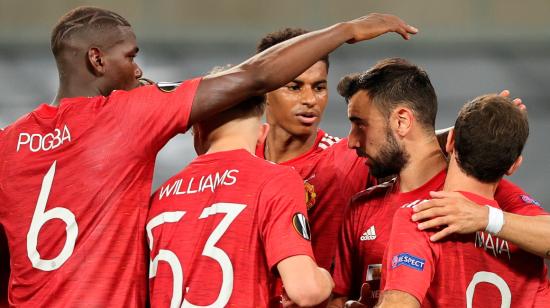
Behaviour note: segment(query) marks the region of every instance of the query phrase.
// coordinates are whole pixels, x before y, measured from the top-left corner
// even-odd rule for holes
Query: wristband
[[[502,210],[488,205],[485,206],[487,206],[489,210],[488,219],[488,223],[485,229],[485,231],[486,231],[494,235],[498,234],[501,230],[504,224],[504,215]]]

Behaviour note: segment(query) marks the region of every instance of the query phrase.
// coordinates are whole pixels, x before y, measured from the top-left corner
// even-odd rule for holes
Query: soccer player
[[[375,14],[335,25],[288,41],[253,57],[239,65],[222,73],[186,81],[178,86],[151,85],[138,87],[138,79],[143,74],[133,59],[139,52],[135,36],[129,22],[116,13],[98,8],[80,7],[64,15],[53,29],[51,43],[59,72],[60,86],[53,105],[43,104],[0,132],[0,223],[4,228],[9,244],[11,269],[9,297],[10,304],[47,307],[72,306],[91,306],[140,307],[145,305],[147,282],[145,224],[155,157],[162,146],[174,135],[185,132],[191,125],[257,95],[262,95],[287,83],[325,55],[344,43],[366,40],[388,32],[397,32],[405,38],[417,31],[395,16]]]
[[[286,85],[267,94],[267,102],[266,119],[270,129],[265,141],[257,146],[256,155],[278,164],[294,167],[302,177],[306,191],[308,212],[311,221],[312,245],[315,258],[321,267],[330,270],[333,263],[336,249],[338,232],[341,224],[345,208],[354,194],[373,184],[369,182],[369,172],[364,159],[356,155],[354,151],[347,148],[347,141],[330,135],[319,128],[328,99],[327,78],[329,67],[328,54]],[[288,28],[265,35],[259,42],[257,52],[261,52],[277,44],[306,33],[306,30],[297,28]]]
[[[333,307],[342,307],[347,299],[357,299],[365,282],[364,290],[369,292],[361,297],[368,306],[373,306],[378,298],[383,256],[391,229],[393,216],[396,210],[404,204],[428,198],[430,191],[441,190],[445,178],[446,158],[441,150],[434,132],[435,118],[437,110],[437,98],[426,71],[402,59],[387,59],[379,62],[370,70],[364,73],[350,75],[344,78],[338,86],[339,92],[348,101],[348,115],[352,126],[349,136],[349,147],[356,149],[358,155],[366,157],[372,174],[377,177],[384,177],[393,174],[399,175],[394,180],[366,190],[355,196],[343,222],[333,277],[335,281]],[[515,197],[520,189],[508,181],[503,180],[497,190],[495,198],[504,210],[510,208],[516,211],[521,208],[532,216],[545,214],[541,208],[532,206]]]
[[[330,295],[333,283],[329,273],[325,269],[317,267],[311,249],[311,238],[307,217],[302,180],[292,168],[270,163],[254,155],[256,144],[268,130],[260,124],[266,102],[263,97],[239,105],[221,114],[193,126],[195,147],[199,156],[184,169],[169,180],[153,195],[146,229],[151,250],[150,297],[152,306],[177,306],[189,304],[202,306],[229,307],[267,307],[272,296],[269,287],[275,282],[273,272],[280,274],[290,300],[302,306],[310,306],[319,303]]]
[[[521,153],[529,133],[526,113],[514,106],[510,100],[496,95],[486,95],[477,98],[465,105],[461,110],[448,140],[447,151],[450,155],[449,164],[443,190],[458,192],[489,211],[489,223],[485,231],[464,235],[454,235],[441,242],[432,243],[429,238],[436,230],[419,231],[416,222],[411,220],[412,208],[425,200],[420,199],[404,205],[396,211],[383,267],[384,290],[380,302],[380,307],[488,307],[492,306],[509,307],[533,307],[539,288],[546,285],[546,270],[542,258],[520,249],[515,245],[498,237],[504,223],[504,215],[494,197],[499,182],[505,174],[510,175],[518,168],[522,160]]]

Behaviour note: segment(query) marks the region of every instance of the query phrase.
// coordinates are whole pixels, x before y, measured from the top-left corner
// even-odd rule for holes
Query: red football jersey
[[[394,217],[393,225],[383,266],[383,278],[384,290],[398,290],[406,292],[416,297],[423,307],[532,307],[541,285],[546,286],[546,272],[543,258],[528,253],[508,242],[486,232],[465,235],[455,234],[440,242],[430,242],[429,237],[436,232],[425,232],[418,230],[417,223],[411,220],[413,203],[399,208]],[[482,206],[487,205],[498,208],[497,202],[474,194],[463,192],[466,197]],[[423,202],[421,198],[415,204]]]
[[[419,198],[428,198],[430,191],[440,190],[445,180],[446,170],[443,170],[422,186],[412,191],[400,193],[398,183],[388,182],[370,188],[354,197],[349,210],[346,214],[340,236],[333,277],[335,284],[334,293],[353,299],[359,299],[362,283],[370,284],[371,294],[364,294],[368,299],[369,303],[376,303],[378,298],[381,274],[381,265],[392,225],[391,221],[396,210],[405,203],[413,202]]]
[[[171,137],[186,130],[193,99],[200,79],[186,82],[168,94],[153,86],[145,86],[129,91],[114,91],[110,96],[68,98],[61,101],[58,107],[43,104],[5,129],[0,140],[0,222],[6,231],[11,258],[11,273],[9,287],[9,300],[12,305],[36,307],[140,307],[145,305],[147,293],[147,252],[144,227],[147,214],[156,154]]]
[[[330,136],[322,130],[318,130],[317,137],[313,146],[309,151],[291,160],[279,164],[293,167],[302,176],[307,197],[306,201],[311,225],[313,251],[319,266],[330,271],[333,263],[336,250],[338,234],[342,221],[345,209],[354,194],[373,184],[374,180],[370,179],[368,167],[365,163],[365,159],[357,156],[356,152],[347,147],[347,139],[342,139]],[[258,144],[256,151],[258,157],[265,158],[265,144]]]
[[[313,257],[302,181],[298,174],[290,168],[270,163],[243,150],[235,150],[202,155],[195,159],[186,168],[163,185],[153,196],[146,229],[151,250],[150,283],[150,297],[152,306],[164,307],[193,305],[219,307],[267,307],[269,300],[276,294],[270,294],[270,286],[274,281],[277,263],[291,256],[302,255]]]

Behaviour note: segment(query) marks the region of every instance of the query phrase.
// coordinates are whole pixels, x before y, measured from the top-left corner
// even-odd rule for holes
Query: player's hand
[[[395,32],[401,35],[404,39],[408,40],[411,34],[415,34],[419,31],[414,27],[409,25],[396,16],[387,14],[372,13],[348,22],[353,28],[353,39],[349,40],[348,43],[353,43],[374,38],[389,32]]]
[[[418,222],[418,229],[424,230],[438,227],[442,229],[430,237],[430,241],[438,241],[453,233],[466,234],[484,230],[488,222],[488,208],[477,204],[471,201],[458,192],[450,192],[441,191],[437,192],[430,192],[430,195],[433,199],[415,206],[413,210],[415,212],[412,216],[412,220]]]
[[[512,100],[513,104],[517,106],[520,110],[526,110],[526,105],[524,105],[521,99],[522,98],[516,98]],[[510,94],[510,91],[505,89],[499,93],[499,96],[506,97],[504,98],[509,98]]]

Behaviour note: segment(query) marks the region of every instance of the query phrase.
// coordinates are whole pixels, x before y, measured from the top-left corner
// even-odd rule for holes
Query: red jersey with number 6
[[[393,221],[393,225],[383,265],[382,280],[385,290],[397,290],[409,293],[419,301],[422,307],[533,307],[540,288],[546,288],[546,270],[542,258],[526,252],[505,240],[485,232],[464,235],[454,234],[440,242],[431,242],[429,237],[437,231],[425,232],[418,230],[417,223],[411,220],[413,206],[405,205],[396,212]],[[463,195],[481,206],[486,205],[498,208],[497,202],[471,193],[462,192]]]
[[[272,164],[243,150],[234,150],[202,155],[197,158],[186,168],[163,185],[153,196],[146,229],[151,250],[150,283],[150,297],[152,306],[167,307],[207,306],[212,307],[267,307],[270,298],[276,294],[270,294],[270,286],[274,281],[277,263],[289,257],[303,254],[313,258],[302,180],[292,168]]]
[[[57,108],[42,103],[37,109],[21,118],[0,133],[0,222],[6,233],[9,245],[11,272],[9,283],[9,302],[15,306],[44,307],[141,307],[145,305],[147,295],[145,223],[156,154],[171,137],[186,130],[193,99],[200,80],[196,79],[184,83],[168,94],[155,85],[145,86],[129,91],[115,91],[109,96],[67,98],[62,100]]]

